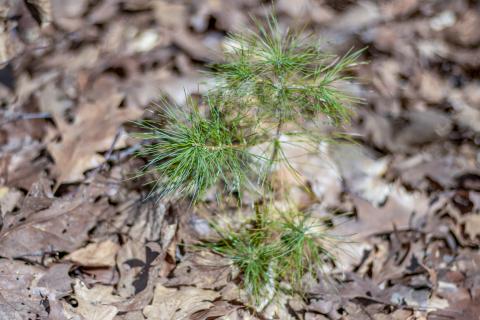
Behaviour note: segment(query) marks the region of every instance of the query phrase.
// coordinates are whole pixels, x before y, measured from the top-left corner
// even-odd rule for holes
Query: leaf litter
[[[275,7],[258,0],[224,1],[124,1],[116,0],[86,1],[1,1],[0,64],[0,319],[332,319],[478,319],[480,300],[480,280],[478,275],[480,235],[480,177],[478,162],[480,90],[479,17],[478,5],[473,1],[277,1]],[[181,203],[143,201],[148,189],[142,180],[130,178],[143,162],[131,157],[139,145],[128,137],[129,122],[146,116],[149,104],[164,96],[182,106],[186,92],[195,94],[209,86],[197,71],[219,59],[225,33],[249,25],[249,15],[261,16],[271,10],[276,11],[282,26],[297,26],[302,24],[321,35],[332,51],[345,52],[348,48],[368,46],[364,57],[371,62],[357,69],[360,84],[348,84],[349,89],[365,99],[347,130],[357,142],[326,147],[322,157],[300,156],[291,164],[306,177],[301,184],[279,171],[277,179],[298,205],[316,217],[329,218],[335,233],[355,240],[343,247],[344,256],[328,271],[330,284],[305,276],[306,296],[284,294],[258,311],[248,305],[246,294],[238,285],[240,274],[223,257],[191,251],[191,244],[210,233],[206,220],[219,218],[237,225],[246,219],[240,212],[210,204],[197,211]],[[246,214],[251,198],[244,202]]]

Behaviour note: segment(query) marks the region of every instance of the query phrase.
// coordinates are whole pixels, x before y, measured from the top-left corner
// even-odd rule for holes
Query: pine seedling
[[[172,109],[167,106],[162,108],[160,114],[163,121],[156,121],[146,120],[139,122],[139,126],[145,131],[136,135],[139,138],[153,141],[152,143],[142,148],[138,154],[150,159],[144,168],[143,173],[152,171],[160,176],[159,180],[155,182],[155,191],[158,196],[163,197],[175,194],[187,195],[197,200],[211,187],[221,180],[225,182],[229,190],[238,190],[248,179],[252,154],[248,150],[249,145],[254,143],[253,136],[247,136],[241,126],[241,118],[237,117],[227,120],[223,118],[221,111],[213,106],[207,110],[208,114],[203,115],[193,100],[188,100],[189,112],[183,112],[181,108]]]
[[[335,261],[334,248],[340,239],[329,234],[327,224],[322,221],[302,212],[293,209],[280,212],[269,207],[259,207],[257,211],[256,219],[237,231],[231,228],[221,228],[216,225],[212,225],[219,237],[220,240],[204,243],[203,247],[229,258],[232,262],[242,273],[244,287],[256,305],[275,294],[281,281],[288,283],[292,289],[301,290],[301,285],[304,274],[309,273],[315,277],[320,276],[325,266]],[[280,221],[264,220],[273,213],[275,217],[280,217]]]
[[[293,286],[297,288],[306,272],[317,278],[327,263],[335,261],[334,248],[339,239],[329,234],[327,224],[319,219],[315,219],[309,214],[294,210],[282,213],[283,217],[282,221],[278,224],[278,232],[280,236],[280,245],[285,255],[279,260],[281,275]]]
[[[234,105],[246,106],[250,111],[255,109],[255,115],[261,121],[273,122],[280,127],[287,121],[302,124],[304,120],[311,120],[317,118],[318,114],[323,114],[336,125],[348,119],[350,113],[348,104],[357,100],[335,87],[338,82],[351,79],[344,72],[355,66],[361,51],[349,52],[344,57],[338,57],[322,52],[317,42],[312,35],[304,35],[288,30],[282,31],[275,18],[270,17],[266,27],[257,24],[259,30],[231,36],[225,62],[213,66],[213,71],[210,75],[216,80],[217,86],[214,90],[216,94],[226,101],[232,101]]]
[[[243,190],[256,193],[257,211],[255,221],[247,224],[241,231],[215,228],[221,240],[205,243],[203,247],[229,258],[242,273],[243,285],[257,303],[279,287],[279,282],[286,281],[293,287],[298,287],[306,272],[318,276],[324,264],[333,260],[332,241],[322,224],[311,217],[295,210],[280,214],[280,221],[273,221],[272,213],[277,211],[268,209],[278,198],[287,197],[273,187],[271,176],[281,162],[294,171],[283,144],[289,143],[304,149],[307,144],[310,152],[318,147],[320,134],[311,130],[322,120],[336,127],[349,120],[350,106],[358,100],[340,89],[340,84],[351,79],[348,71],[355,66],[362,51],[350,51],[341,57],[324,53],[313,36],[282,29],[274,17],[269,17],[265,26],[257,22],[257,30],[229,36],[225,60],[212,66],[209,75],[213,80],[214,88],[200,98],[200,104],[189,100],[184,108],[167,106],[157,110],[160,120],[145,120],[138,123],[144,131],[136,136],[148,141],[138,155],[149,160],[141,173],[154,172],[159,178],[154,183],[153,194],[162,197],[186,197],[199,202],[210,188],[217,187],[217,194],[236,193],[241,201]]]
[[[230,259],[232,263],[241,271],[244,287],[249,295],[253,303],[259,304],[261,300],[271,296],[275,289],[277,260],[281,253],[281,249],[276,242],[270,242],[271,236],[267,228],[260,229],[252,228],[238,232],[231,229],[222,230],[217,227],[215,228],[221,240],[213,242],[204,243],[203,247],[207,248]]]
[[[310,139],[317,143],[318,134],[311,131],[308,122],[314,123],[322,119],[336,125],[348,120],[350,115],[350,105],[358,100],[339,89],[337,84],[351,79],[346,72],[356,65],[361,51],[350,51],[341,58],[322,52],[314,37],[289,30],[282,30],[274,17],[270,17],[265,27],[257,23],[258,30],[230,36],[225,62],[214,65],[210,74],[217,85],[210,94],[220,101],[230,113],[247,112],[256,126],[255,131],[262,136],[267,136],[266,140],[269,145],[260,155],[264,162],[258,169],[260,185],[265,186],[266,178],[280,161],[288,162],[288,157],[283,157],[281,136],[293,136],[301,140],[305,138]]]

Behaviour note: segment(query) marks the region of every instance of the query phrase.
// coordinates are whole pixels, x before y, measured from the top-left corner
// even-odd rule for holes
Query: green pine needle
[[[315,118],[317,114],[323,114],[335,124],[339,124],[350,117],[349,104],[357,100],[335,87],[338,83],[350,79],[344,73],[356,65],[361,51],[349,52],[342,58],[327,54],[320,50],[318,43],[312,35],[304,35],[287,30],[283,31],[274,17],[269,17],[266,28],[257,22],[258,32],[252,31],[243,34],[230,36],[230,45],[227,51],[225,62],[214,65],[211,76],[217,80],[218,87],[214,89],[215,95],[220,96],[226,101],[241,102],[251,108],[256,108],[258,117],[265,119],[290,120],[296,121]]]
[[[220,236],[220,240],[214,242],[204,243],[203,246],[218,254],[222,255],[230,259],[235,266],[240,270],[243,278],[244,287],[250,296],[253,303],[258,304],[262,298],[269,296],[269,291],[274,291],[276,278],[275,269],[277,263],[277,259],[281,254],[280,249],[276,243],[268,243],[267,229],[249,229],[242,232],[237,232],[230,229],[222,230],[214,226]]]
[[[275,293],[279,288],[278,284],[283,278],[293,288],[301,290],[302,277],[309,272],[313,277],[318,277],[326,264],[335,261],[333,252],[338,240],[328,233],[326,225],[321,221],[301,212],[293,210],[284,212],[276,212],[283,218],[278,222],[266,220],[272,211],[267,208],[262,208],[257,213],[257,220],[249,227],[236,231],[230,228],[223,228],[213,225],[220,239],[212,242],[204,243],[203,246],[230,259],[234,265],[238,267],[241,272],[245,289],[252,297],[252,302],[258,305],[261,300]]]
[[[292,286],[298,286],[306,273],[309,273],[316,278],[326,263],[336,261],[333,254],[334,246],[339,240],[329,234],[325,223],[317,219],[312,218],[310,215],[295,211],[289,212],[283,214],[284,219],[279,225],[280,238],[285,256],[280,260],[282,273],[285,278],[289,279]]]
[[[144,169],[144,173],[153,171],[161,177],[155,184],[155,193],[161,197],[170,196],[177,193],[191,196],[196,200],[221,179],[231,192],[237,189],[247,181],[250,170],[252,156],[247,149],[251,140],[244,136],[239,128],[240,118],[226,121],[218,109],[214,108],[209,109],[206,116],[202,115],[198,107],[190,101],[190,112],[186,113],[166,107],[156,111],[163,119],[162,124],[158,121],[145,120],[137,123],[145,132],[135,135],[139,138],[153,141],[141,150],[138,155],[150,159]]]

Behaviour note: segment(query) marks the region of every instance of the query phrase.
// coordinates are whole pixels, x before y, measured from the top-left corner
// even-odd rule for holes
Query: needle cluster
[[[302,124],[304,120],[316,119],[319,114],[326,116],[328,120],[338,124],[349,118],[349,112],[348,104],[356,99],[343,92],[336,87],[340,81],[351,79],[345,72],[355,65],[361,51],[349,52],[343,57],[339,57],[323,52],[313,35],[305,35],[289,30],[281,30],[275,18],[270,18],[265,28],[258,22],[258,30],[231,36],[229,40],[229,46],[226,52],[226,61],[214,66],[211,74],[218,82],[214,93],[234,109],[245,108],[254,116],[262,121],[275,122],[290,122]]]
[[[338,239],[328,234],[326,224],[322,221],[295,210],[288,210],[284,212],[275,212],[273,216],[277,215],[278,221],[272,220],[252,221],[250,225],[238,231],[214,227],[219,236],[219,240],[206,243],[202,246],[219,254],[229,257],[233,264],[242,272],[245,288],[255,304],[260,305],[262,301],[267,300],[280,288],[280,282],[288,283],[291,288],[301,290],[301,282],[304,275],[309,272],[314,277],[319,275],[326,263],[335,261],[334,246]],[[268,219],[273,213],[262,211],[262,219]]]
[[[246,180],[251,170],[252,154],[248,152],[248,146],[255,143],[253,138],[244,135],[245,131],[240,127],[241,119],[237,118],[226,121],[218,108],[212,106],[207,109],[208,114],[202,114],[197,106],[191,99],[189,103],[190,110],[184,113],[179,106],[175,109],[164,107],[161,115],[162,121],[154,120],[144,120],[138,124],[144,130],[136,136],[153,142],[145,146],[140,150],[139,155],[149,159],[143,172],[153,171],[161,176],[155,183],[154,191],[158,196],[163,197],[174,194],[188,195],[196,199],[202,196],[204,192],[221,180],[227,182],[230,190],[237,190]]]

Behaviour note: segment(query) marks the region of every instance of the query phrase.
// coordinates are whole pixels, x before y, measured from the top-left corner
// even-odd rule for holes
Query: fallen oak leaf
[[[152,304],[147,306],[143,309],[143,313],[148,320],[160,320],[183,319],[187,319],[193,314],[203,310],[208,310],[214,306],[213,301],[220,297],[220,294],[214,291],[201,289],[193,287],[183,287],[179,290],[165,287],[157,283]]]
[[[208,47],[199,39],[186,30],[184,29],[180,29],[173,32],[172,39],[174,44],[189,54],[192,58],[196,60],[210,62],[215,60],[219,58],[220,56],[218,52]]]
[[[222,287],[227,285],[232,272],[229,260],[223,257],[219,256],[207,251],[201,251],[193,253],[188,253],[176,267],[173,273],[173,277],[169,278],[166,283],[169,286],[194,286],[205,289],[212,289]]]
[[[141,252],[136,252],[139,258],[130,258],[135,251],[131,251],[133,242],[128,242],[119,252],[117,259],[117,266],[120,273],[120,279],[117,286],[119,295],[128,298],[125,300],[115,304],[120,312],[128,312],[141,310],[152,301],[154,294],[155,280],[159,277],[166,254],[165,248],[168,248],[173,239],[174,233],[167,232],[162,239],[162,246],[155,242],[149,242],[144,246],[139,244],[136,249],[145,249],[145,255],[138,255]],[[131,273],[132,268],[140,271]],[[126,285],[130,287],[128,290]]]
[[[232,304],[222,300],[213,302],[213,307],[207,310],[203,310],[196,313],[190,316],[190,320],[196,320],[215,319],[219,318],[224,319],[230,319],[227,317],[241,307],[240,306]]]
[[[0,68],[2,68],[9,62],[26,51],[37,46],[36,42],[39,40],[38,34],[37,25],[30,25],[24,21],[34,20],[39,26],[44,27],[48,25],[51,20],[51,9],[50,0],[27,0],[23,1],[9,0],[0,1]],[[13,17],[23,17],[20,27]]]
[[[117,136],[118,129],[122,123],[136,119],[141,116],[143,112],[136,108],[119,108],[120,104],[124,98],[124,95],[119,93],[113,93],[102,98],[94,103],[85,103],[79,106],[74,120],[72,124],[67,123],[61,119],[56,119],[57,124],[62,138],[60,142],[52,142],[48,144],[47,148],[56,163],[55,170],[57,177],[56,187],[63,183],[71,183],[80,181],[84,179],[83,172],[94,168],[105,162],[105,158],[97,153],[110,149]],[[126,134],[122,133],[113,147],[113,149],[121,148],[126,146]]]
[[[27,215],[23,215],[21,211],[18,215],[6,215],[4,222],[4,227],[0,232],[0,256],[12,258],[22,258],[32,260],[40,261],[43,255],[50,252],[69,252],[73,251],[82,245],[88,238],[88,232],[96,223],[99,216],[107,211],[108,205],[106,200],[94,201],[94,197],[85,195],[80,193],[78,196],[59,199],[55,199],[49,207],[31,212]],[[21,216],[20,220],[17,216]]]
[[[118,308],[113,305],[121,299],[121,297],[115,296],[113,293],[114,288],[112,286],[96,285],[89,289],[86,285],[76,278],[76,282],[74,286],[74,297],[78,303],[78,306],[74,308],[70,305],[64,302],[64,307],[71,319],[77,319],[79,315],[84,319],[93,320],[112,320],[118,314]]]
[[[360,240],[376,234],[388,233],[395,229],[402,230],[413,228],[420,222],[422,217],[426,214],[428,206],[428,199],[423,193],[410,193],[401,187],[394,186],[384,205],[380,207],[375,206],[366,200],[356,196],[351,197],[356,210],[356,219],[351,220],[347,219],[338,224],[333,230],[336,235],[347,236]]]
[[[115,258],[117,253],[120,248],[119,244],[111,240],[107,240],[102,242],[89,244],[85,247],[79,249],[71,253],[64,258],[79,265],[90,267],[114,267],[116,263]]]
[[[53,265],[49,270],[38,266],[29,265],[24,262],[14,260],[0,259],[0,319],[18,320],[29,319],[33,315],[37,315],[39,319],[47,319],[64,320],[67,318],[63,316],[63,309],[58,300],[68,294],[71,290],[71,281],[68,273],[70,266],[66,264]],[[55,318],[51,315],[56,314]]]
[[[0,186],[0,218],[4,216],[8,213],[12,212],[19,202],[23,195],[19,190],[13,188],[9,188],[4,186]]]

